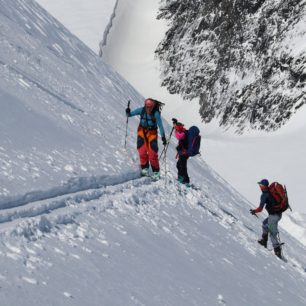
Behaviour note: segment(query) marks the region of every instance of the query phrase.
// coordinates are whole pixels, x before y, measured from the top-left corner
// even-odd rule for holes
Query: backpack
[[[285,211],[290,207],[289,204],[286,188],[277,182],[274,182],[270,184],[268,188],[270,194],[273,198],[274,200],[273,211],[281,213]]]
[[[200,153],[199,149],[200,151],[201,140],[200,131],[198,127],[196,126],[191,126],[187,132],[187,156],[194,156]]]

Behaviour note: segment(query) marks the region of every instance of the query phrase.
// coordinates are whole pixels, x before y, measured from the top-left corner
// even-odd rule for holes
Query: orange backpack
[[[282,185],[277,182],[274,182],[269,185],[269,192],[275,201],[273,208],[274,212],[278,212],[281,213],[285,211],[290,207],[289,205],[288,198],[287,194],[286,187]]]

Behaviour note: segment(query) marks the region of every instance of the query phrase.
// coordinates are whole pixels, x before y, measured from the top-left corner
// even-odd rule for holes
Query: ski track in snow
[[[48,214],[55,210],[103,198],[107,199],[110,197],[122,192],[126,189],[131,187],[135,188],[148,183],[152,182],[152,178],[139,178],[139,173],[129,173],[124,176],[116,177],[102,177],[98,180],[97,178],[87,180],[83,178],[74,181],[82,182],[78,188],[78,183],[72,187],[70,183],[68,187],[65,188],[59,187],[46,192],[34,192],[29,195],[24,196],[18,200],[12,202],[2,206],[0,210],[0,233],[1,231],[1,224],[14,221],[18,223],[22,220],[20,219],[40,216]],[[51,225],[45,217],[39,221],[38,227],[43,231],[49,231]],[[59,220],[55,223],[61,223],[65,224],[68,220],[72,220],[75,216],[75,212],[68,218]],[[59,194],[53,194],[57,190]],[[34,201],[30,201],[31,197]],[[45,198],[42,200],[38,199],[40,198]],[[138,177],[138,179],[133,178]],[[76,213],[80,214],[81,212]]]
[[[161,227],[164,232],[171,235],[184,245],[182,238],[178,236],[168,224],[159,224],[161,220],[155,217],[157,210],[166,217],[176,218],[173,216],[169,216],[162,206],[163,200],[158,200],[166,193],[173,196],[166,205],[181,205],[183,201],[188,205],[205,214],[208,221],[218,222],[222,227],[239,234],[231,238],[242,244],[254,256],[258,247],[254,242],[257,237],[257,233],[250,225],[246,224],[233,214],[216,203],[205,191],[198,187],[187,188],[174,181],[172,177],[155,182],[149,177],[139,178],[139,174],[133,173],[127,173],[123,178],[115,177],[104,177],[99,180],[85,180],[81,178],[74,180],[79,182],[79,190],[75,187],[53,189],[59,192],[50,196],[50,191],[43,193],[33,193],[28,199],[32,197],[33,201],[29,201],[11,202],[11,208],[0,208],[0,236],[23,237],[31,241],[50,235],[53,231],[64,240],[76,236],[78,240],[89,236],[87,228],[78,223],[77,217],[89,211],[98,210],[116,216],[118,211],[130,213],[133,209],[136,213],[140,213],[139,207],[148,206],[141,217],[155,227]],[[8,243],[6,247],[6,256],[14,260],[21,260],[24,252]],[[305,277],[305,267],[293,257],[287,262],[301,274]],[[75,226],[76,234],[72,234],[66,229],[59,230],[58,226]],[[119,223],[113,227],[124,235],[128,234]],[[31,268],[34,262],[41,261],[31,257],[25,266]],[[36,284],[36,280],[22,276],[23,281],[32,284]],[[110,245],[108,241],[98,236],[97,240],[105,246]],[[180,228],[179,233],[184,237],[189,235]],[[186,209],[182,208],[189,218],[193,217]],[[36,200],[42,195],[46,196],[44,200]],[[108,254],[103,252],[102,257],[108,258]],[[56,249],[55,252],[62,254],[61,249]],[[157,196],[151,203],[152,194]],[[78,259],[78,255],[69,254],[74,258]],[[91,253],[91,250],[85,248],[84,251]],[[224,262],[231,264],[225,257]],[[182,198],[180,202],[176,201],[178,197]],[[72,192],[74,188],[78,192]],[[268,250],[262,250],[263,254]]]
[[[103,186],[107,186],[112,185],[119,184],[129,180],[134,179],[140,176],[138,172],[136,171],[125,174],[127,175],[111,176],[103,175],[99,177],[85,177],[73,178],[63,185],[56,187],[50,189],[45,191],[34,191],[27,193],[23,195],[11,197],[1,198],[0,203],[0,209],[5,209],[10,208],[17,207],[33,202],[54,198],[60,196],[91,189],[97,189]]]

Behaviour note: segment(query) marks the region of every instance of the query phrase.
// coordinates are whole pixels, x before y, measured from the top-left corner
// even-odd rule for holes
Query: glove
[[[167,145],[167,141],[165,136],[162,137],[162,142],[165,147]]]
[[[129,115],[131,111],[131,109],[129,108],[130,107],[126,108],[125,112],[126,110],[126,115]]]
[[[256,210],[254,209],[250,209],[250,213],[253,215],[257,214],[256,213]]]

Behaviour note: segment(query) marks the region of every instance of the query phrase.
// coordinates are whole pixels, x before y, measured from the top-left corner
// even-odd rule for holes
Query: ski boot
[[[178,176],[178,179],[177,179],[179,183],[183,183],[184,179],[184,177],[182,176]]]
[[[259,242],[258,243],[266,248],[267,248],[268,236],[268,234],[263,234],[261,239],[257,241]]]
[[[141,171],[141,176],[149,176],[149,168],[143,168]]]
[[[274,248],[274,251],[275,255],[281,259],[283,259],[282,253],[281,246],[277,246],[279,247]]]
[[[160,179],[160,173],[158,172],[153,172],[152,177],[153,180],[156,181]]]

